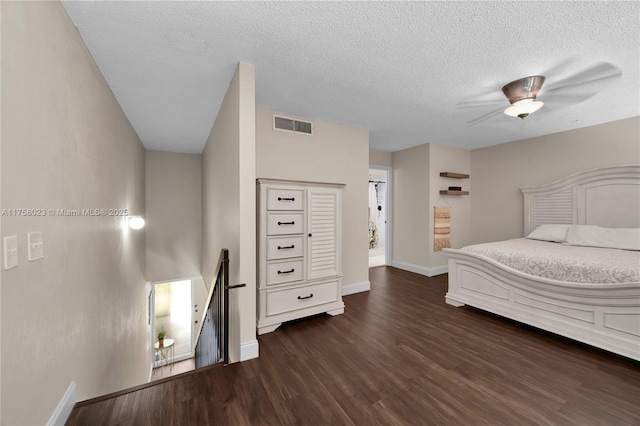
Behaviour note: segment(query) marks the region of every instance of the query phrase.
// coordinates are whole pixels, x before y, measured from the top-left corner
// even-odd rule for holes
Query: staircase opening
[[[155,380],[175,374],[191,370],[196,366],[194,362],[193,337],[194,310],[193,279],[179,280],[153,283],[152,299],[152,306],[153,310],[152,317],[151,351],[153,368],[151,380]]]
[[[228,291],[231,289],[245,286],[245,284],[228,285],[229,267],[229,254],[227,249],[221,249],[214,280],[208,294],[202,294],[199,287],[204,285],[202,279],[188,279],[153,283],[150,298],[152,336],[151,341],[152,371],[149,381],[155,381],[203,367],[219,363],[229,364],[228,347]]]

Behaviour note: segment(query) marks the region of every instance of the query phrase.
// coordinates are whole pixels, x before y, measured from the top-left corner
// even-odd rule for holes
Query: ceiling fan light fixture
[[[524,119],[530,114],[540,109],[544,104],[544,102],[535,100],[535,98],[526,98],[514,102],[511,106],[505,109],[504,112],[507,115]]]
[[[524,119],[530,114],[536,111],[542,107],[544,103],[540,101],[536,101],[536,97],[545,80],[545,76],[535,75],[516,80],[502,87],[502,91],[509,100],[511,106],[503,111],[508,116],[518,117]]]
[[[502,87],[503,92],[511,104],[516,103],[514,102],[528,98],[535,99],[545,80],[544,76],[537,75],[535,76],[531,76],[516,80]]]

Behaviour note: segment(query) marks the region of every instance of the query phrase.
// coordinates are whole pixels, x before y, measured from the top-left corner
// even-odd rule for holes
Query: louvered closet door
[[[340,206],[341,202],[340,191],[335,189],[308,189],[308,206],[309,222],[308,231],[310,235],[308,241],[308,279],[310,280],[340,275],[339,255],[340,249],[339,245],[340,231]]]

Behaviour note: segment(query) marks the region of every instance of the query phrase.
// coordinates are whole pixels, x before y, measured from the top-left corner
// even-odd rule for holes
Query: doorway
[[[192,280],[173,281],[153,283],[153,302],[151,348],[157,343],[159,331],[165,331],[165,339],[169,339],[172,343],[171,359],[172,363],[193,357],[193,308],[193,287]],[[154,366],[159,366],[163,360],[159,359],[158,351],[152,351]]]
[[[391,203],[389,194],[390,168],[383,167],[377,168],[369,168],[369,215],[368,219],[369,239],[369,267],[380,266],[389,264],[390,260],[390,214],[389,207]]]

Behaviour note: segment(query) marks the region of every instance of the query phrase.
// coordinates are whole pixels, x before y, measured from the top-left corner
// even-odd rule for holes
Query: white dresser
[[[342,198],[343,184],[337,184],[258,179],[258,237],[257,324],[258,334],[272,332],[283,322],[324,312],[335,315],[345,312],[341,294],[342,275],[341,254]]]

